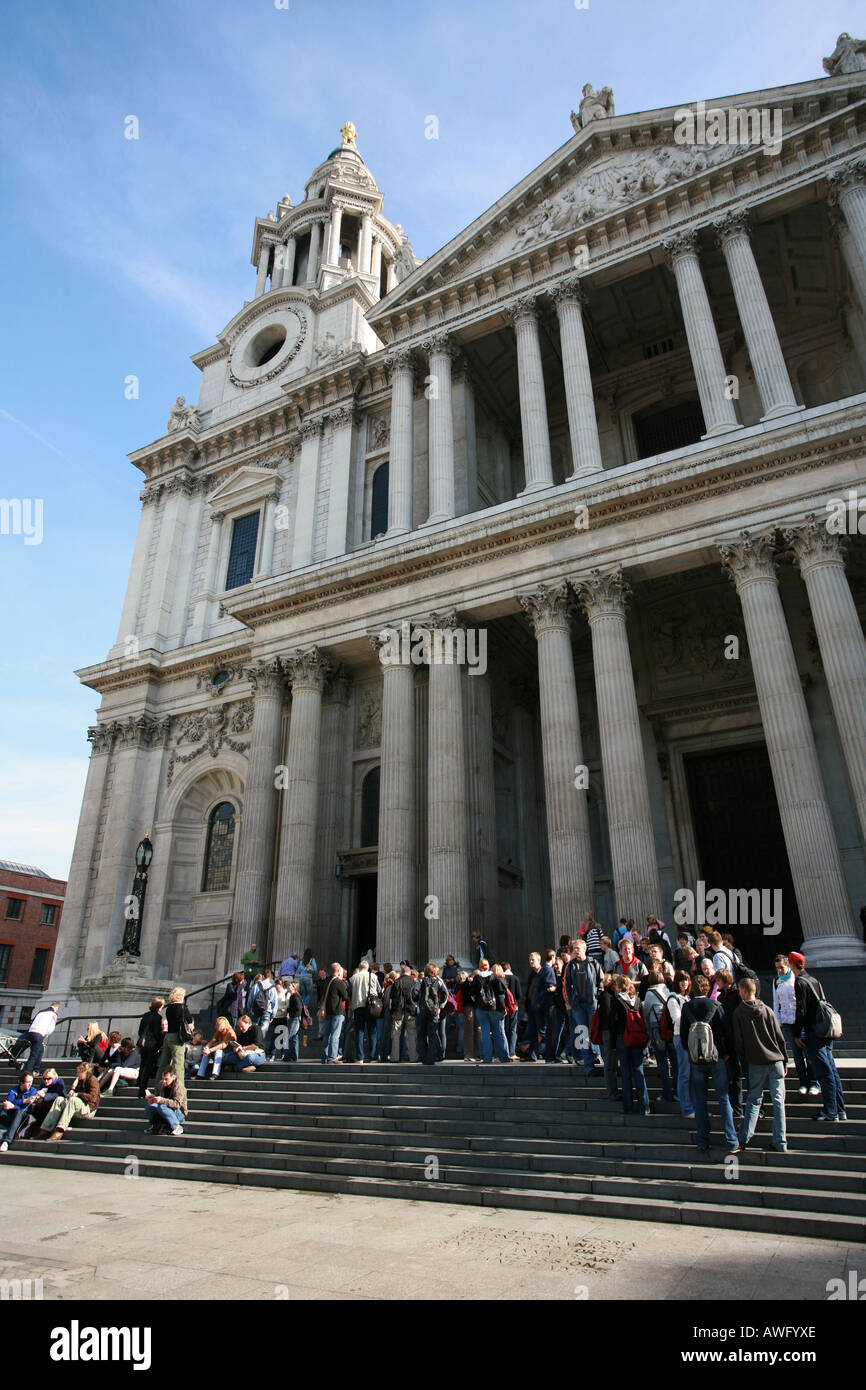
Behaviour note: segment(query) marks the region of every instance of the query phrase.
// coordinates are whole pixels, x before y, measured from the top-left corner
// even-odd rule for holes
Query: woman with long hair
[[[109,1046],[109,1039],[96,1021],[92,1021],[88,1026],[85,1034],[78,1037],[77,1042],[77,1049],[82,1062],[91,1064],[100,1062],[104,1056]]]
[[[169,1066],[176,1076],[182,1077],[184,1069],[184,1045],[191,1033],[192,1019],[185,1001],[186,989],[179,986],[171,990],[166,1007],[166,1020],[167,1028],[157,1068],[157,1075],[161,1077]]]
[[[211,1079],[217,1079],[220,1075],[224,1054],[229,1044],[237,1042],[237,1036],[229,1018],[220,1015],[216,1020],[214,1027],[214,1033],[209,1042],[203,1047],[201,1060],[197,1073],[198,1079],[203,1079],[206,1075],[208,1067],[212,1062],[212,1074]]]

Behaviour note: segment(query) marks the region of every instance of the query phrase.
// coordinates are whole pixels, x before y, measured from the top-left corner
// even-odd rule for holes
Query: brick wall
[[[15,871],[0,867],[0,965],[8,954],[5,974],[0,968],[0,986],[9,989],[34,989],[34,998],[48,987],[53,962],[66,887],[66,882],[27,872]],[[48,951],[41,978],[31,983],[35,954],[39,949]],[[43,920],[53,915],[53,921]],[[22,905],[16,910],[15,901]]]

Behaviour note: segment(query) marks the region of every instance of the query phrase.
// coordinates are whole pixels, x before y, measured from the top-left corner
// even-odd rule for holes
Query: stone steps
[[[144,1135],[142,1105],[129,1088],[103,1100],[95,1122],[74,1125],[62,1143],[15,1143],[4,1158],[9,1163],[104,1173],[124,1171],[134,1155],[139,1175],[580,1213],[586,1215],[658,1220],[855,1241],[866,1241],[866,1064],[846,1068],[843,1079],[849,1099],[849,1123],[825,1126],[813,1122],[818,1100],[798,1095],[793,1073],[788,1076],[789,1154],[765,1152],[770,1120],[761,1122],[752,1147],[739,1160],[737,1180],[726,1180],[722,1148],[714,1148],[711,1162],[696,1160],[694,1122],[681,1117],[675,1104],[658,1101],[656,1073],[647,1073],[654,1114],[625,1116],[619,1105],[605,1100],[600,1075],[585,1083],[581,1070],[562,1066],[427,1067],[390,1064],[325,1068],[314,1062],[292,1066],[275,1064],[254,1074],[190,1082],[190,1119],[181,1139]],[[429,1177],[431,1157],[437,1160],[439,1177]],[[711,1102],[714,1135],[719,1138],[719,1122]],[[67,1063],[57,1069],[70,1076],[75,1065]]]

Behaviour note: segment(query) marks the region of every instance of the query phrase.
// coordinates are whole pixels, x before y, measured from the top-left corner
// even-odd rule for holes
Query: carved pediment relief
[[[279,485],[279,480],[273,470],[251,465],[247,465],[240,468],[220,485],[208,498],[209,503],[215,511],[227,511],[239,505],[256,503],[273,494]]]

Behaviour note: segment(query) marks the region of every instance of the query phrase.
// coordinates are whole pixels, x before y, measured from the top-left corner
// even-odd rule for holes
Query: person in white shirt
[[[787,956],[780,954],[774,958],[775,975],[773,979],[773,1009],[785,1038],[789,1050],[792,1054],[798,1077],[800,1094],[820,1095],[821,1091],[804,1048],[796,1046],[794,1025],[796,1013],[795,977]]]
[[[25,1065],[27,1070],[36,1073],[40,1068],[47,1038],[53,1033],[57,1023],[60,1006],[58,1001],[37,1012],[10,1050],[12,1058],[18,1059],[25,1049],[29,1048],[29,1055]]]

